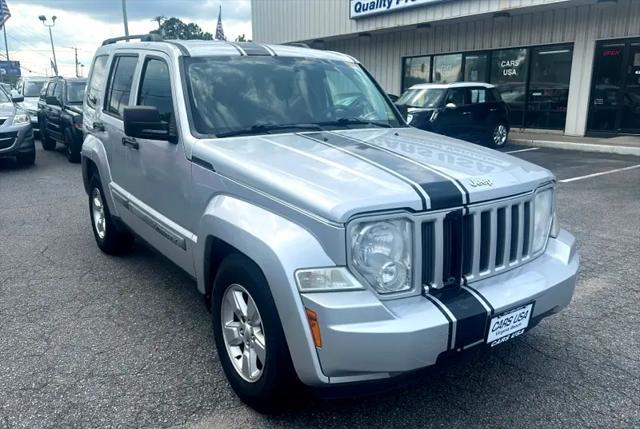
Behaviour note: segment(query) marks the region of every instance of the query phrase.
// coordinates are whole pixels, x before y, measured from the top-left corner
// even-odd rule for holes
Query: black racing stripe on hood
[[[489,315],[484,305],[471,292],[459,287],[449,287],[441,290],[432,290],[428,293],[435,297],[446,306],[456,319],[456,329],[455,344],[452,345],[454,349],[461,349],[467,346],[472,345],[484,340],[486,332]]]
[[[391,152],[352,138],[329,132],[317,132],[301,134],[339,148],[371,161],[397,173],[411,182],[418,184],[428,196],[430,201],[430,209],[435,210],[460,206],[464,203],[463,195],[452,180],[443,175],[417,163],[413,162]]]

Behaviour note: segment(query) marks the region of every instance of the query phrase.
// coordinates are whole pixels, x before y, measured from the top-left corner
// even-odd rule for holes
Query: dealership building
[[[346,53],[360,60],[387,92],[397,95],[412,85],[424,82],[482,81],[494,84],[511,107],[511,127],[531,130],[549,130],[574,136],[595,135],[640,134],[640,0],[252,0],[253,39],[257,42],[280,43],[303,42],[312,47]]]

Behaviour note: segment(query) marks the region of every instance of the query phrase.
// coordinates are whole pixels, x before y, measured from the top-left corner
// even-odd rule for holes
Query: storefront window
[[[492,51],[491,82],[496,86],[505,102],[510,105],[511,111],[511,115],[510,120],[511,126],[522,126],[524,114],[526,94],[527,70],[527,48],[513,49]]]
[[[402,89],[403,93],[407,89],[416,84],[425,83],[429,82],[431,65],[431,56],[426,56],[422,57],[405,58],[403,66],[404,74],[403,72]]]
[[[572,46],[555,46],[549,47],[533,48],[531,58],[531,74],[529,86],[528,101],[526,116],[526,126],[534,128],[555,129],[563,129],[565,124],[572,56]]]
[[[464,61],[464,81],[473,82],[488,82],[488,53],[473,53],[471,54],[465,54]]]
[[[433,77],[433,82],[438,83],[450,83],[459,81],[462,77],[461,71],[462,69],[462,54],[453,54],[449,55],[444,55],[434,56]]]

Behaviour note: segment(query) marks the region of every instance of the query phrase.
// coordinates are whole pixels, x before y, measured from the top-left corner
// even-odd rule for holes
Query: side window
[[[136,104],[142,106],[152,106],[157,108],[159,112],[161,120],[171,124],[174,118],[170,75],[168,66],[165,61],[153,58],[146,60],[143,68],[139,92]]]
[[[55,87],[53,91],[53,96],[61,100],[62,99],[64,84],[62,81],[58,81],[55,86]]]
[[[457,106],[461,106],[465,104],[465,96],[466,88],[449,88],[445,101],[445,105],[451,103],[455,104]]]
[[[95,58],[87,90],[87,103],[90,107],[95,109],[98,102],[100,91],[104,86],[106,75],[106,67],[108,56],[106,55],[102,55]]]
[[[133,56],[119,56],[114,59],[109,78],[106,92],[105,109],[108,112],[118,117],[122,117],[124,107],[128,106],[133,78],[138,58]]]
[[[46,92],[46,96],[53,96],[56,83],[56,82],[51,81],[53,82],[49,82],[47,88]]]
[[[470,103],[473,104],[484,103],[488,101],[487,98],[487,92],[485,88],[473,88],[471,89],[470,90],[470,98],[471,96]]]

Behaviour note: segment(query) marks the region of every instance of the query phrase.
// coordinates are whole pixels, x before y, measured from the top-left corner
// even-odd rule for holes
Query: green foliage
[[[162,16],[158,16],[152,20],[158,22],[159,26],[158,30],[151,31],[151,33],[159,34],[163,39],[175,39],[190,40],[194,39],[207,40],[213,40],[212,34],[208,32],[203,32],[201,28],[195,23],[185,23],[176,17],[166,18]]]

